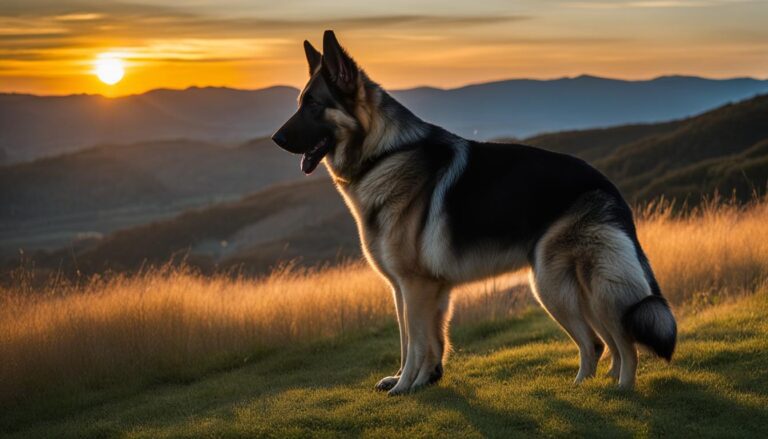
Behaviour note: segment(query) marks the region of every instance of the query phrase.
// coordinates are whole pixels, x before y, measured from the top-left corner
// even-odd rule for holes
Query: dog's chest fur
[[[409,151],[387,157],[370,170],[363,178],[354,182],[344,182],[337,180],[336,185],[355,218],[364,253],[369,262],[380,271],[390,276],[408,273],[426,273],[423,266],[420,248],[421,232],[429,207],[429,198],[432,176],[425,175],[417,157],[418,151]]]

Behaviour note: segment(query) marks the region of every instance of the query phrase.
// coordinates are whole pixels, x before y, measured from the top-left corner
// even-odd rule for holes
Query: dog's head
[[[332,31],[325,31],[323,39],[323,54],[317,51],[308,41],[304,42],[305,53],[309,66],[310,78],[299,98],[299,107],[295,114],[272,136],[273,141],[282,148],[292,153],[302,154],[301,168],[304,173],[310,174],[327,154],[332,153],[339,143],[349,140],[347,133],[357,128],[358,122],[353,115],[358,92],[361,87],[362,73],[354,61],[340,45]]]

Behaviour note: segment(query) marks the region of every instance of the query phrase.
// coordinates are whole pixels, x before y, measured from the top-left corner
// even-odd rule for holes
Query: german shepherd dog
[[[339,44],[332,30],[324,33],[322,55],[307,41],[303,42],[311,76],[299,98],[299,110],[271,137],[276,144],[291,153],[302,154],[301,170],[309,175],[322,160],[356,220],[365,258],[392,286],[400,332],[401,352],[400,371],[379,381],[375,388],[396,396],[436,382],[443,376],[443,360],[449,348],[447,328],[450,317],[450,291],[455,285],[530,266],[530,284],[537,300],[578,345],[580,361],[576,384],[594,375],[606,344],[612,355],[610,374],[622,388],[633,388],[638,362],[636,344],[642,344],[669,362],[676,344],[676,320],[663,296],[637,237],[632,212],[616,187],[604,176],[579,158],[522,145],[478,142],[464,139],[418,118],[369,78]]]

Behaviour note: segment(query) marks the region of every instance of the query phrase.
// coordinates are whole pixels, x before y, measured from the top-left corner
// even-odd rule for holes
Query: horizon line
[[[439,87],[425,84],[402,88],[384,89],[394,92],[408,91],[422,89],[431,89],[445,91],[459,90],[470,87],[516,81],[551,82],[562,80],[573,80],[585,78],[632,83],[633,82],[648,82],[668,78],[680,78],[699,79],[711,81],[746,80],[768,81],[768,77],[762,78],[751,76],[714,77],[685,74],[664,74],[642,79],[628,79],[583,73],[578,75],[571,76],[567,75],[548,78],[515,77],[476,82],[470,82],[454,87]],[[9,95],[43,97],[67,97],[80,96],[101,97],[107,99],[116,99],[143,95],[159,91],[166,91],[179,92],[198,89],[215,89],[250,92],[261,91],[278,88],[300,89],[292,85],[284,84],[276,84],[255,88],[241,88],[224,85],[198,85],[194,84],[183,88],[163,87],[152,88],[138,93],[129,93],[109,96],[99,93],[78,92],[61,94],[41,94],[26,92],[0,90],[0,95]]]

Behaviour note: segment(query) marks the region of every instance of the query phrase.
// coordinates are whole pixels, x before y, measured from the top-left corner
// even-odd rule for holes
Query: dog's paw
[[[427,385],[431,385],[435,384],[442,379],[444,373],[442,363],[438,363],[435,367],[433,371],[430,375],[428,380]]]
[[[408,387],[401,387],[395,386],[387,392],[389,396],[395,396],[404,395],[412,392],[412,388]]]
[[[375,386],[375,390],[380,391],[388,391],[395,387],[399,380],[399,376],[389,376],[380,380]]]

